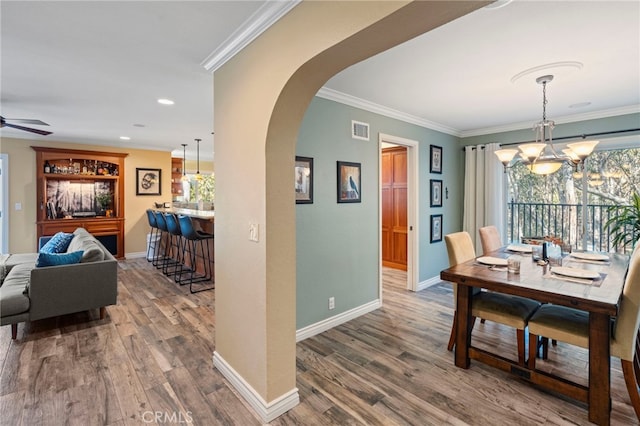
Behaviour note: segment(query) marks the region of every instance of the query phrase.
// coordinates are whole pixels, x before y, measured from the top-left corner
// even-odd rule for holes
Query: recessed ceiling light
[[[130,140],[131,138],[127,136],[120,136],[120,139],[123,140]]]
[[[173,105],[174,103],[174,101],[169,99],[163,98],[161,98],[156,101],[159,103],[165,105]]]
[[[569,108],[581,108],[586,107],[592,104],[591,103],[591,102],[586,101],[588,102],[582,102],[569,105]]]

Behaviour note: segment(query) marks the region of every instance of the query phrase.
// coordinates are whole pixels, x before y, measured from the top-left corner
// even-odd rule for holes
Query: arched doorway
[[[305,110],[318,89],[333,75],[351,65],[481,7],[488,2],[406,2],[388,1],[384,2],[303,2],[216,72],[214,76],[216,149],[216,347],[213,363],[233,384],[264,420],[268,421],[297,404],[297,390],[295,386],[295,291],[296,286],[295,215],[293,172],[297,132]],[[249,229],[258,235],[257,242],[249,239]]]

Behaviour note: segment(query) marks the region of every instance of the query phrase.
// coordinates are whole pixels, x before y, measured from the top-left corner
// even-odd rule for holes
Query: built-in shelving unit
[[[128,154],[120,153],[63,149],[32,146],[36,152],[37,196],[37,237],[55,234],[60,231],[72,232],[78,227],[83,227],[99,239],[114,256],[120,258],[124,257],[124,159]]]
[[[183,160],[180,158],[171,158],[171,186],[172,200],[176,201],[178,197],[183,195],[182,177],[183,175]]]

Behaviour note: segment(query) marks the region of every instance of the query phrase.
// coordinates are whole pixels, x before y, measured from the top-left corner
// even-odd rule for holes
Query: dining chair
[[[489,225],[478,229],[479,233],[483,250],[483,254],[486,255],[491,252],[499,249],[502,245],[501,238],[497,227],[493,225]],[[485,324],[485,319],[481,318],[481,323]]]
[[[491,225],[480,228],[479,231],[478,229],[481,240],[484,255],[486,255],[490,252],[494,251],[500,248],[502,245],[500,234],[496,226]]]
[[[513,296],[494,292],[482,291],[478,288],[474,288],[472,299],[472,312],[471,329],[475,322],[475,318],[478,317],[516,328],[517,332],[518,361],[520,365],[525,366],[525,335],[524,330],[527,325],[527,321],[540,305],[537,301],[517,296]],[[446,235],[445,239],[450,267],[476,258],[474,246],[469,233],[463,231]],[[450,352],[454,347],[457,328],[456,312],[454,318],[450,337],[447,348]],[[457,299],[457,284],[453,283],[454,297],[454,304]]]
[[[635,414],[640,420],[640,395],[638,389],[640,385],[640,358],[638,352],[640,345],[640,241],[631,256],[625,280],[618,316],[615,321],[612,332],[609,355],[620,358],[625,382]],[[552,338],[577,346],[589,348],[589,313],[571,308],[548,304],[543,306],[529,319],[529,352],[528,367],[534,370],[536,361],[538,336],[543,336],[547,339]],[[542,358],[546,358],[545,350]]]

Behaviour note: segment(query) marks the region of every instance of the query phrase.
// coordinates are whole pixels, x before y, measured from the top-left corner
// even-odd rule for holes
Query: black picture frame
[[[346,162],[342,161],[337,161],[337,203],[361,203],[361,163]]]
[[[143,168],[136,168],[136,195],[161,195],[161,169]]]
[[[442,166],[443,154],[442,147],[434,145],[430,145],[430,173],[442,174]]]
[[[443,207],[443,193],[442,189],[443,185],[443,180],[431,179],[430,182],[430,207]]]
[[[430,215],[430,243],[442,242],[443,224],[443,214],[438,214],[436,215]]]
[[[313,204],[313,158],[308,157],[296,156],[295,159],[295,190],[296,204]]]

